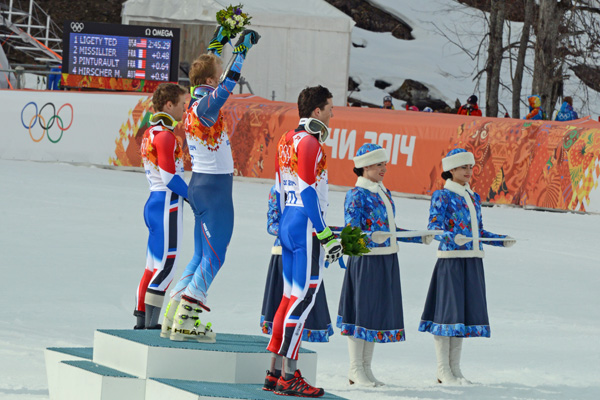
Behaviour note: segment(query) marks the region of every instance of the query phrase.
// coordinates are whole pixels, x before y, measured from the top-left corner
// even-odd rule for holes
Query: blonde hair
[[[189,72],[190,84],[194,86],[205,84],[207,79],[215,76],[217,68],[217,65],[222,65],[222,60],[213,53],[208,53],[201,55],[193,61]]]

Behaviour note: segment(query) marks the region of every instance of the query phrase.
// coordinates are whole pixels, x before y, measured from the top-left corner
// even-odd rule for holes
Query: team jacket
[[[482,222],[480,196],[472,191],[468,185],[461,185],[448,179],[443,190],[434,191],[431,200],[428,230],[444,230],[443,234],[435,237],[440,243],[437,254],[439,258],[484,258],[484,252],[479,238],[504,238],[506,235],[498,235],[484,230]],[[473,241],[468,242],[462,246],[456,245],[454,238],[458,233],[468,237],[473,237]],[[484,242],[492,245],[503,246],[503,242]]]
[[[147,129],[143,136],[141,148],[140,149],[147,179],[149,180],[150,191],[163,191],[170,190],[187,199],[187,191],[188,187],[183,178],[184,171],[183,154],[181,147],[173,132],[168,129],[159,122]]]
[[[192,171],[197,173],[220,174],[231,174],[234,170],[233,160],[230,143],[221,108],[231,93],[237,82],[230,77],[226,77],[216,88],[206,85],[198,86],[195,90],[185,117],[185,130],[189,151],[192,161]],[[243,65],[244,57],[238,53],[230,70],[239,74]]]
[[[328,205],[328,179],[326,161],[326,157],[318,140],[303,129],[303,124],[297,129],[289,132],[282,136],[278,144],[278,154],[276,166],[276,195],[281,211],[284,207],[301,207],[306,216],[310,219],[316,232],[320,232],[327,227],[324,220]],[[285,205],[281,204],[285,200]]]
[[[395,212],[395,206],[390,191],[381,183],[371,181],[363,177],[358,177],[355,187],[347,192],[345,199],[345,224],[355,227],[360,227],[362,231],[368,234],[377,231],[404,231],[404,229],[397,228],[394,220]],[[374,243],[367,236],[366,244],[371,251],[365,255],[371,255],[392,254],[398,251],[397,241],[390,239],[381,244]],[[422,243],[421,237],[417,238],[397,238],[401,241],[408,242]]]

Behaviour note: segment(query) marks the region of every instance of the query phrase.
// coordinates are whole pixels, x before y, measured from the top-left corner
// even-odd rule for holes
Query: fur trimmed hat
[[[374,144],[370,143],[366,143],[359,148],[353,160],[356,168],[361,168],[372,165],[382,162],[388,162],[388,157],[387,153],[381,146]]]
[[[458,167],[466,165],[475,165],[474,155],[464,149],[460,148],[457,148],[450,151],[445,158],[442,159],[442,163],[443,171],[446,172]]]

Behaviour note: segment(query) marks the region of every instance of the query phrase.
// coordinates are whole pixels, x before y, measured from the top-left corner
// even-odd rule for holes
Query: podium
[[[217,333],[217,343],[176,342],[160,337],[160,330],[96,330],[92,348],[47,348],[45,354],[50,400],[79,400],[84,398],[91,400],[163,400],[169,397],[183,400],[212,399],[278,399],[283,397],[261,389],[271,360],[271,353],[266,350],[269,339],[265,336]],[[317,352],[300,348],[298,366],[309,383],[316,385]],[[342,399],[326,392],[324,399]]]

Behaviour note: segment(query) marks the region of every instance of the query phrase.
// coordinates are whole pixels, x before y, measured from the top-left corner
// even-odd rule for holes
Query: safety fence
[[[336,107],[331,122],[331,134],[324,145],[331,184],[351,187],[355,185],[352,157],[363,143],[377,143],[386,149],[389,155],[388,171],[384,183],[390,190],[407,194],[428,195],[442,187],[441,158],[454,147],[463,147],[475,154],[476,164],[471,184],[484,200],[492,203],[577,211],[600,211],[598,184],[600,173],[600,123],[587,118],[569,122],[529,121],[505,118],[481,118],[443,114],[349,107]],[[0,92],[3,107],[0,112],[4,123],[1,134],[0,158],[9,159],[60,161],[119,166],[142,166],[138,147],[152,111],[151,96],[141,93],[134,94],[61,91],[31,91],[5,90]],[[295,104],[271,101],[249,95],[233,95],[223,109],[238,176],[273,178],[277,143],[283,133],[296,127],[299,120]],[[175,132],[186,150],[184,131],[180,123]],[[190,169],[190,159],[186,151],[185,168]]]

